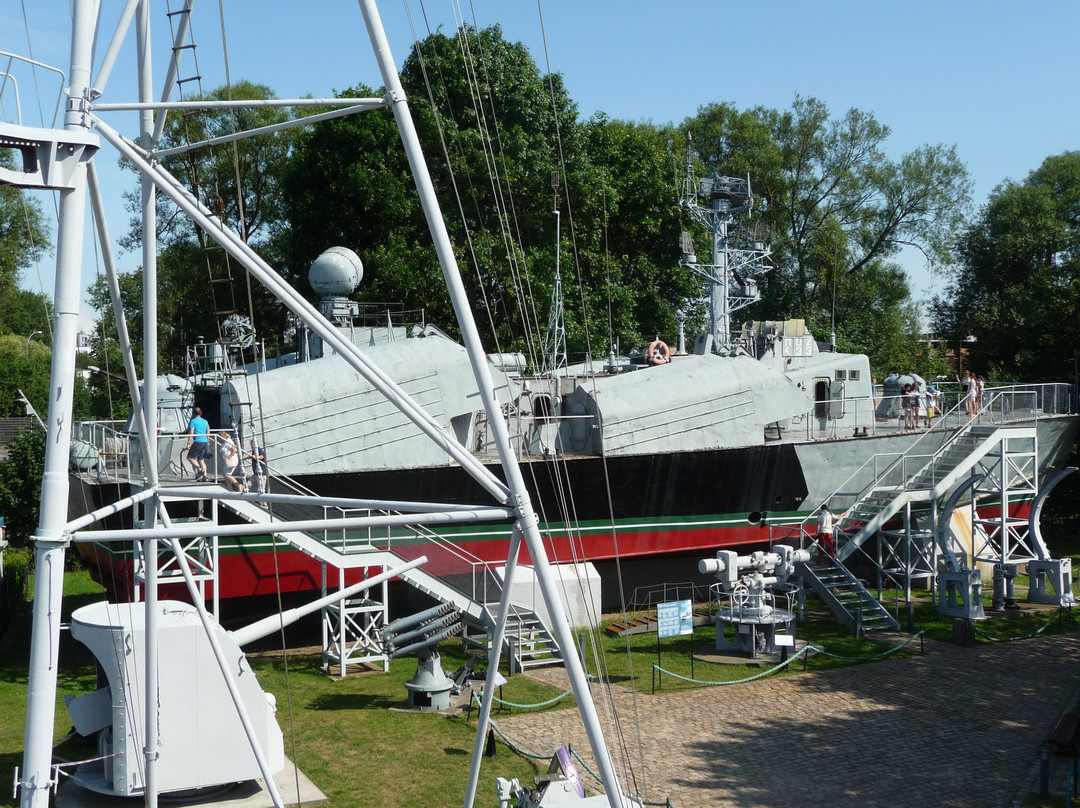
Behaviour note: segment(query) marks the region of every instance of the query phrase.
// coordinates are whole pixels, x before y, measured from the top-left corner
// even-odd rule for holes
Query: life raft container
[[[660,340],[655,340],[649,346],[647,352],[647,358],[650,363],[654,365],[659,365],[664,364],[670,361],[670,350],[667,344]]]

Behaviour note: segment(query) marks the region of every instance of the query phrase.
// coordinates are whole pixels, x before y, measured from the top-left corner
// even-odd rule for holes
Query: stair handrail
[[[800,522],[800,527],[806,535],[814,535],[806,528],[809,523],[816,520],[816,515],[821,506],[841,496],[841,492],[854,480],[865,475],[866,468],[872,466],[875,470],[869,483],[859,488],[847,510],[864,498],[867,492],[877,486],[880,480],[892,473],[904,463],[905,459],[913,455],[932,458],[935,454],[925,455],[916,455],[915,451],[923,441],[928,439],[935,430],[929,429],[922,433],[902,452],[892,452],[878,453],[869,458],[843,481],[834,492],[815,505]],[[953,435],[939,447],[939,451],[943,450],[968,431],[972,425],[972,418],[965,423],[961,423],[956,427]],[[957,414],[963,404],[962,400],[940,417],[943,424],[950,415]],[[893,458],[882,471],[875,469],[881,458]]]
[[[495,599],[491,595],[501,597],[503,585],[495,571],[494,565],[445,538],[424,525],[408,525],[397,528],[408,530],[413,536],[427,541],[469,565],[472,590],[471,594],[444,580],[444,584],[456,590],[480,605],[494,624],[489,605]],[[529,615],[525,613],[537,614],[510,601],[511,618],[520,626]],[[388,515],[394,515],[400,513],[392,510],[358,509],[335,508],[343,512],[350,510],[361,510]],[[396,539],[390,535],[391,528],[387,528],[385,539],[387,549],[392,549]],[[478,593],[477,580],[478,573],[483,583]],[[492,594],[488,592],[489,581],[495,590]],[[376,540],[369,535],[368,544],[373,544]],[[328,534],[324,542],[332,547]],[[326,506],[330,509],[336,506]]]

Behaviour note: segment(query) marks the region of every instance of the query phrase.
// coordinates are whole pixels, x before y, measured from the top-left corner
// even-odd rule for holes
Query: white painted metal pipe
[[[47,446],[43,472],[39,524],[33,539],[36,547],[36,573],[22,776],[19,782],[21,808],[48,808],[52,779],[52,749],[55,715],[61,606],[67,539],[65,534],[68,491],[68,472],[74,376],[86,200],[86,163],[81,161],[73,167],[71,186],[59,192],[56,273],[53,316],[54,320]],[[73,31],[68,105],[65,114],[65,129],[85,141],[89,121],[86,111],[95,29],[98,13],[98,0],[75,0],[72,11]]]
[[[488,521],[498,521],[507,519],[506,510],[501,508],[477,508],[470,512],[377,515],[346,518],[282,521],[266,523],[243,523],[232,525],[210,525],[203,523],[175,525],[167,530],[159,528],[142,528],[82,531],[72,534],[71,540],[78,542],[138,541],[146,538],[148,533],[156,538],[198,538],[211,532],[220,536],[243,536],[297,532],[320,532],[327,530],[405,527],[412,525],[428,525],[469,524]]]
[[[552,628],[560,648],[573,649],[574,641],[558,591],[555,585],[530,498],[514,453],[483,349],[430,176],[425,162],[405,95],[374,0],[358,0],[394,113],[411,170],[440,262],[444,277],[470,359],[479,391],[511,494],[519,515],[519,521],[552,622]],[[566,653],[565,664],[611,808],[622,808],[624,799],[580,659],[574,653]]]
[[[281,613],[275,614],[242,628],[229,632],[240,647],[262,638],[293,624],[303,617],[321,609],[349,598],[372,587],[422,565],[427,562],[427,555],[418,558],[383,572],[305,605]]]

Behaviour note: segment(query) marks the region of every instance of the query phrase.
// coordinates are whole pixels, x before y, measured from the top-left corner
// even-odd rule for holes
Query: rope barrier
[[[985,633],[976,626],[973,620],[967,621],[972,625],[974,632],[990,642],[1001,643],[1033,638],[1039,635],[1043,632],[1065,611],[1065,607],[1060,607],[1042,626],[1030,633],[1013,637],[1002,638],[994,637]]]
[[[844,661],[859,662],[880,659],[890,655],[904,648],[923,635],[926,631],[919,631],[904,642],[885,651],[875,655],[860,657],[852,657],[835,654],[828,651],[821,647],[808,644],[802,649],[787,660],[766,671],[742,679],[726,681],[714,681],[698,680],[675,673],[662,668],[658,665],[654,664],[652,669],[689,683],[713,686],[719,686],[743,684],[768,676],[789,665],[801,656],[811,652]]]
[[[719,686],[741,684],[756,680],[769,675],[789,665],[810,650],[814,650],[812,646],[808,645],[787,659],[770,669],[749,677],[737,680],[725,681],[710,681],[693,679],[667,670],[656,664],[651,665],[653,669],[659,672],[690,683]]]
[[[823,648],[813,646],[808,644],[807,648],[811,649],[816,653],[831,657],[838,660],[855,662],[868,661],[884,658],[902,649],[924,634],[926,630],[921,630],[904,642],[878,654],[861,657],[852,657],[840,655],[829,652]]]
[[[567,696],[573,694],[573,690],[569,689],[549,700],[533,704],[521,704],[508,701],[499,698],[493,694],[491,699],[495,702],[506,707],[521,709],[536,709],[549,706],[558,702]],[[480,698],[475,691],[473,696],[479,706]]]

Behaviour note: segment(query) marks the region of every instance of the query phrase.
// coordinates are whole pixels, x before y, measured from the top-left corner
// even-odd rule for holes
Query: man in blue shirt
[[[188,460],[196,471],[195,482],[205,481],[207,477],[206,458],[210,455],[209,442],[209,424],[202,416],[201,408],[196,406],[193,411],[193,417],[190,422],[188,431],[189,439],[187,444],[188,454]]]

